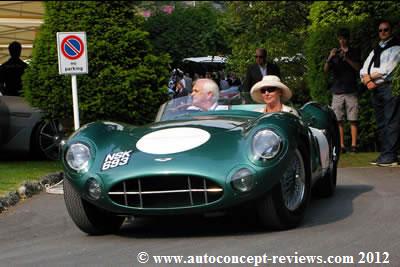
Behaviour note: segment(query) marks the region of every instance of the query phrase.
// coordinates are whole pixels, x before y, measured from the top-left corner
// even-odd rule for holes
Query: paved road
[[[225,217],[216,217],[204,219],[176,219],[140,220],[125,223],[118,235],[94,237],[85,235],[75,227],[68,215],[61,195],[40,194],[18,205],[0,216],[0,266],[165,266],[166,264],[155,264],[152,257],[147,264],[140,264],[137,259],[138,252],[146,252],[151,255],[168,255],[201,256],[205,254],[213,256],[241,255],[268,256],[268,263],[272,264],[272,256],[292,256],[291,260],[301,260],[299,256],[323,256],[322,261],[328,256],[353,256],[354,264],[341,266],[380,266],[375,262],[389,259],[390,263],[381,266],[400,266],[400,168],[376,168],[359,168],[339,169],[337,192],[333,198],[312,201],[304,222],[301,227],[289,231],[279,232],[268,232],[255,228],[250,222],[240,223]],[[254,266],[254,264],[226,264],[220,266]],[[372,260],[375,264],[361,264],[357,262],[363,259],[367,262]],[[184,266],[213,266],[209,264],[189,264]],[[295,266],[294,264],[276,264],[272,266]],[[339,266],[340,264],[321,264],[317,266]],[[296,266],[314,266],[309,263]],[[337,258],[345,262],[350,259]],[[214,261],[211,256],[208,261]]]

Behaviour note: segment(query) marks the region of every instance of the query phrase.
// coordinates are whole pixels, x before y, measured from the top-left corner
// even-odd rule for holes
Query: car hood
[[[184,128],[193,128],[203,130],[207,132],[211,135],[219,134],[225,132],[234,130],[238,128],[240,130],[248,125],[252,121],[251,118],[243,117],[236,118],[234,117],[212,116],[201,116],[194,119],[186,120],[178,120],[153,123],[139,127],[127,124],[104,121],[99,121],[87,124],[78,130],[71,138],[80,137],[86,137],[97,142],[103,140],[107,143],[114,143],[119,140],[122,142],[127,138],[132,141],[141,139],[144,136],[158,131],[175,129],[178,131]]]
[[[149,171],[163,173],[166,169],[178,172],[182,171],[182,165],[190,171],[205,172],[204,167],[198,166],[199,159],[208,164],[224,159],[228,162],[225,166],[235,166],[238,157],[244,157],[239,148],[243,146],[244,141],[241,137],[249,124],[249,118],[230,118],[213,116],[194,119],[187,121],[169,121],[155,123],[140,127],[110,122],[96,122],[85,125],[71,137],[67,143],[82,142],[89,144],[95,155],[95,160],[92,170],[96,172],[101,171],[104,175],[114,168],[113,176],[120,171],[131,177],[139,173],[143,174]],[[112,168],[112,160],[126,158],[126,165]],[[224,149],[219,148],[224,145]]]

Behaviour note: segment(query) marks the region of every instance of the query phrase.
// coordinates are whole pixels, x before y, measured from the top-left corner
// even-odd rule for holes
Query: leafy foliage
[[[281,70],[282,78],[294,92],[293,102],[300,101],[306,101],[309,97],[302,77],[305,70],[305,59],[301,56],[303,44],[306,34],[307,17],[309,6],[309,2],[283,1],[256,1],[252,2],[240,1],[236,1],[227,3],[227,11],[222,18],[220,24],[224,35],[231,47],[232,53],[229,57],[228,68],[233,71],[244,77],[248,65],[254,63],[254,55],[256,48],[263,47],[267,49],[268,56],[268,61],[276,60]],[[293,60],[283,60],[282,56]]]
[[[166,14],[158,10],[155,15],[150,17],[146,20],[144,29],[150,33],[150,39],[153,44],[156,52],[167,52],[171,55],[172,61],[172,67],[179,67],[183,58],[192,57],[223,54],[227,51],[227,46],[218,29],[217,20],[221,14],[207,2],[198,4],[194,7],[190,6],[183,6],[178,1],[175,6],[175,11],[171,14]]]
[[[49,116],[57,118],[72,118],[71,76],[58,75],[58,68],[56,38],[56,32],[86,32],[87,38],[89,69],[89,74],[77,76],[80,114],[82,123],[98,119],[124,121],[139,124],[152,120],[161,102],[166,99],[169,56],[162,54],[158,56],[152,53],[152,46],[148,39],[148,33],[142,30],[143,19],[136,15],[136,3],[123,1],[72,1],[52,1],[45,3],[46,10],[43,25],[36,40],[31,63],[24,76],[24,92],[25,96],[31,104],[44,110]]]

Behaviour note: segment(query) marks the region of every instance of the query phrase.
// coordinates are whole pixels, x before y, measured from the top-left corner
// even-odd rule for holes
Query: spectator
[[[185,73],[183,77],[183,78],[185,82],[185,88],[188,92],[189,93],[193,92],[192,91],[192,85],[193,81],[189,74],[187,73]]]
[[[226,80],[222,78],[221,77],[219,84],[220,90],[226,90],[230,88],[230,86],[227,80]]]
[[[219,88],[217,84],[211,79],[203,78],[205,79],[200,79],[196,80],[193,86],[192,94],[191,95],[193,99],[193,106],[205,111],[214,110],[218,109]]]
[[[3,95],[18,96],[21,94],[22,88],[22,82],[21,78],[27,66],[27,64],[20,59],[20,56],[22,48],[19,42],[13,41],[8,47],[11,58],[6,62],[0,66],[0,87]]]
[[[337,118],[339,128],[341,148],[341,152],[345,153],[346,151],[344,139],[344,115],[346,112],[346,119],[350,122],[351,136],[351,152],[357,152],[357,137],[358,127],[357,129],[358,113],[359,109],[358,104],[357,81],[360,68],[360,60],[359,51],[349,46],[349,39],[350,35],[349,30],[345,28],[340,28],[337,34],[337,39],[339,44],[339,48],[333,48],[330,52],[324,66],[325,73],[332,72],[333,76],[333,83],[330,89],[332,93],[332,108]]]
[[[243,86],[242,91],[245,92],[249,92],[253,85],[257,82],[262,80],[263,76],[270,75],[275,75],[279,77],[280,77],[280,70],[278,66],[272,63],[268,62],[267,61],[267,53],[265,49],[263,48],[257,48],[255,57],[256,59],[256,64],[253,64],[248,67],[245,80]]]
[[[292,93],[290,89],[284,84],[280,80],[278,76],[272,75],[268,75],[263,77],[262,81],[258,82],[252,87],[251,92],[251,96],[254,101],[258,103],[265,103],[266,105],[261,109],[255,111],[262,112],[288,112],[293,114],[299,116],[298,112],[294,109],[282,103],[289,101],[288,100],[292,97]]]
[[[392,36],[392,24],[388,21],[384,20],[379,23],[379,36],[380,40],[378,44],[370,53],[364,63],[360,73],[361,80],[366,85],[369,90],[373,91],[373,98],[372,100],[375,112],[378,133],[380,144],[380,154],[377,159],[371,162],[371,164],[381,166],[394,166],[398,165],[397,152],[399,145],[400,119],[400,96],[392,96],[392,83],[393,71],[400,61],[400,42]]]
[[[176,82],[175,88],[175,92],[173,98],[177,98],[181,97],[186,96],[189,94],[188,90],[185,88],[181,80],[180,80]]]
[[[238,79],[235,73],[231,73],[228,80],[230,86],[240,86],[241,84],[241,83],[240,79]]]

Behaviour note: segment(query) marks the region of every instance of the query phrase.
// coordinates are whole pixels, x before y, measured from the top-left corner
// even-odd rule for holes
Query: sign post
[[[86,33],[84,32],[58,32],[57,35],[58,60],[59,74],[71,74],[72,94],[73,103],[74,123],[74,129],[76,130],[80,128],[79,121],[79,109],[78,98],[77,81],[76,74],[88,74],[88,60],[87,56]]]

